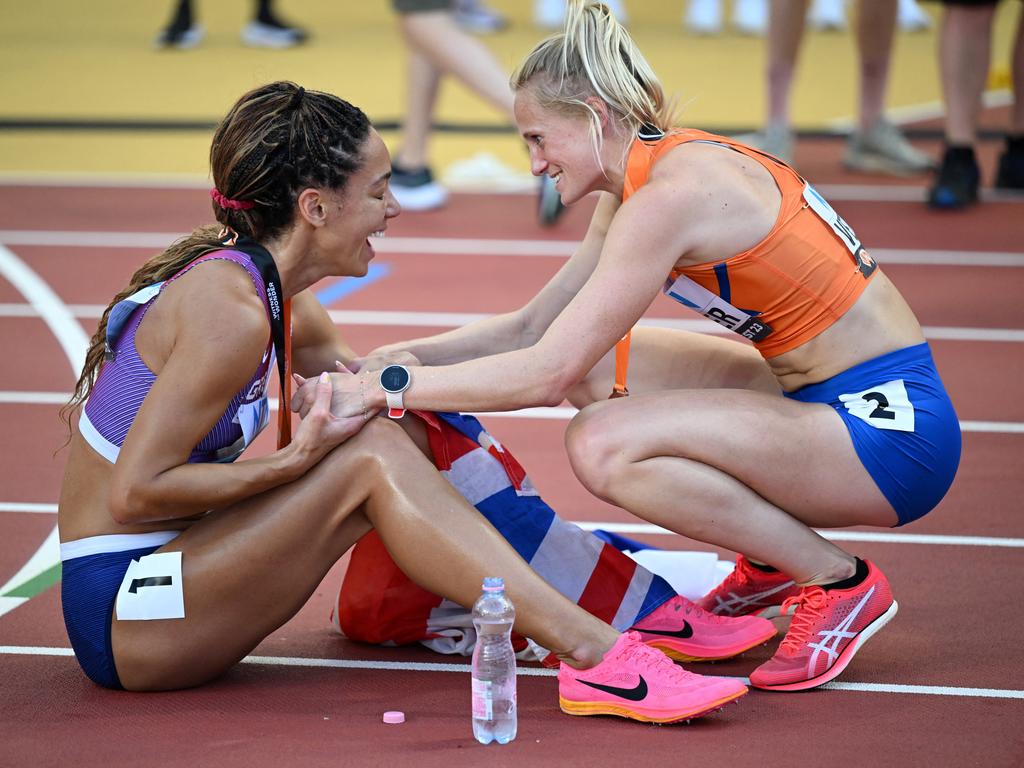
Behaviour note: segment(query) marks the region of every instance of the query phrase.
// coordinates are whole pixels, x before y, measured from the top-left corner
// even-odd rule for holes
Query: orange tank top
[[[807,182],[783,162],[731,139],[693,129],[681,129],[665,135],[647,130],[633,142],[628,158],[622,202],[647,182],[654,165],[663,154],[681,144],[693,142],[712,143],[737,151],[762,165],[772,175],[783,197],[774,227],[756,246],[722,261],[674,269],[665,282],[664,294],[752,341],[765,359],[794,349],[827,329],[855,303],[874,273],[877,265],[848,225]],[[628,353],[628,335],[619,343],[615,393],[625,394],[625,357]]]

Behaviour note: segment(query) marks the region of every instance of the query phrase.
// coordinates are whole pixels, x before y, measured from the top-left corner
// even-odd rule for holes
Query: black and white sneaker
[[[392,164],[392,173],[390,181],[390,190],[402,208],[408,211],[426,211],[442,207],[447,202],[448,192],[444,187],[435,181],[429,168],[425,167],[411,170]]]
[[[256,19],[245,26],[241,34],[242,42],[245,46],[278,49],[290,48],[304,43],[308,38],[308,33],[303,29],[285,24],[277,20],[260,20]]]
[[[160,31],[153,44],[156,49],[175,49],[186,50],[196,47],[202,40],[205,34],[203,28],[196,24],[185,25],[173,24]]]

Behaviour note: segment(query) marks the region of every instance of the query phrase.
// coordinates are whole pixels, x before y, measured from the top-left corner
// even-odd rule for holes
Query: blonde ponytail
[[[594,96],[607,104],[614,118],[631,133],[635,133],[643,126],[653,126],[666,133],[672,126],[673,116],[657,77],[631,38],[606,5],[585,0],[568,0],[564,31],[547,38],[536,46],[512,76],[511,85],[515,92],[528,87],[542,107],[570,114],[588,113],[591,121],[591,131],[598,153],[601,140],[600,117],[585,100]]]

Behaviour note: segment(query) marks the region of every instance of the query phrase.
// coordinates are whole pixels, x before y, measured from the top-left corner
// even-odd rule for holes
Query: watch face
[[[382,369],[380,381],[382,387],[385,391],[397,393],[403,391],[408,386],[410,379],[410,374],[403,366],[392,365]]]

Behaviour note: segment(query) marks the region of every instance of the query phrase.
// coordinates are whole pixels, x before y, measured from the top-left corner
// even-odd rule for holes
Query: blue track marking
[[[356,292],[385,277],[390,273],[390,267],[386,264],[370,264],[366,275],[361,278],[342,278],[337,280],[316,293],[317,300],[325,307],[330,306],[346,296]]]

